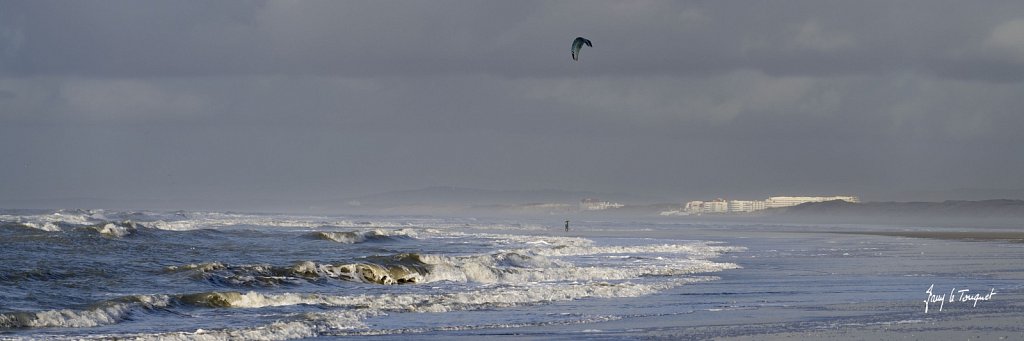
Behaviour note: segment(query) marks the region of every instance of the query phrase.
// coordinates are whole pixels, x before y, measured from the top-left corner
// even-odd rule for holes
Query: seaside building
[[[719,198],[714,200],[705,202],[703,206],[702,213],[724,213],[728,212],[728,202],[724,199]]]
[[[704,201],[690,201],[685,204],[683,209],[683,213],[688,214],[698,214],[702,212],[703,208]]]
[[[856,203],[860,202],[859,198],[855,196],[777,196],[762,200],[726,200],[721,198],[709,201],[690,201],[685,204],[681,211],[667,211],[662,215],[691,215],[723,213],[746,213],[764,210],[770,208],[788,207],[810,202],[820,202],[836,200],[843,200],[849,202]]]
[[[729,200],[728,203],[728,212],[733,213],[751,212],[765,209],[765,201],[757,200]]]
[[[727,201],[723,199],[717,199],[709,201],[689,201],[684,206],[682,212],[687,214],[725,213],[729,211],[729,206]]]

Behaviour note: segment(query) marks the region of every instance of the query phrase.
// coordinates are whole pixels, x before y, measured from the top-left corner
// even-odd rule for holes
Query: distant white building
[[[684,205],[683,212],[690,214],[698,214],[702,213],[704,201],[689,201]]]
[[[825,197],[787,196],[779,196],[775,197],[770,197],[764,201],[765,203],[765,208],[777,208],[794,206],[811,202],[821,202],[837,200],[841,200],[854,203],[860,202],[858,197],[854,196],[829,196]]]
[[[597,199],[586,198],[581,201],[580,206],[580,210],[587,211],[597,211],[615,208],[620,208],[625,206],[624,204],[606,201],[596,200]]]
[[[714,200],[705,202],[703,208],[702,213],[724,213],[728,212],[728,202],[724,199],[719,198]]]
[[[685,204],[682,210],[677,213],[672,213],[672,215],[695,215],[713,213],[742,213],[759,211],[771,208],[788,207],[810,202],[820,202],[836,200],[842,200],[854,203],[860,202],[858,197],[854,196],[827,196],[815,197],[803,196],[799,197],[777,196],[762,200],[726,200],[721,198],[709,201],[690,201]]]
[[[765,209],[765,201],[757,200],[729,200],[728,203],[728,212],[732,213],[736,213],[751,212]]]
[[[683,212],[690,214],[721,213],[728,212],[728,203],[723,199],[716,199],[709,201],[690,201],[685,204],[683,208]]]

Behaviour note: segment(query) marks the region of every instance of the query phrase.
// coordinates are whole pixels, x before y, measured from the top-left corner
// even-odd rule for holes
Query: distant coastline
[[[937,202],[873,202],[853,203],[839,200],[811,203],[806,203],[790,207],[773,209],[769,214],[794,215],[827,215],[831,216],[856,215],[915,216],[966,216],[987,217],[991,216],[1024,217],[1024,200],[999,199],[974,201],[952,200]]]
[[[836,224],[874,224],[927,226],[1000,227],[1024,228],[1024,200],[1015,199],[920,201],[871,201],[853,202],[841,200],[806,202],[785,207],[767,207],[754,211],[712,210],[694,213],[686,209],[689,202],[668,198],[585,191],[539,190],[493,190],[445,186],[398,191],[351,197],[244,203],[209,198],[185,205],[171,201],[138,199],[131,201],[95,198],[1,201],[0,210],[35,209],[117,209],[173,211],[178,210],[336,214],[446,215],[467,216],[505,216],[577,218],[585,217],[705,221],[712,220],[790,223]],[[709,202],[720,206],[728,204],[724,199]],[[775,197],[780,198],[807,199],[813,197]]]
[[[885,224],[973,228],[977,227],[1024,228],[1024,200],[1001,199],[971,201],[953,200],[938,202],[873,202],[853,203],[837,201],[814,203],[807,203],[791,207],[766,210],[760,218],[775,221],[814,223],[826,223]]]

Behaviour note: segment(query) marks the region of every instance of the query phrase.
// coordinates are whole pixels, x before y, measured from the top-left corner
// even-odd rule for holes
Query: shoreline
[[[434,334],[427,339],[492,337],[518,339],[645,339],[668,340],[691,339],[744,340],[821,339],[857,340],[872,339],[1024,339],[1024,271],[1018,265],[1024,250],[1024,231],[902,231],[906,226],[843,226],[843,231],[823,226],[806,230],[791,225],[781,224],[767,228],[763,225],[705,226],[681,227],[677,230],[639,230],[630,234],[622,231],[578,231],[581,237],[636,238],[684,238],[722,242],[726,245],[746,247],[750,250],[722,255],[719,260],[737,263],[744,268],[715,273],[721,280],[690,285],[642,299],[655,306],[667,301],[681,309],[677,314],[633,316],[611,321],[555,326],[528,326]],[[997,293],[991,301],[983,301],[974,306],[969,302],[946,303],[943,311],[925,312],[926,291],[934,285],[936,292],[967,289],[972,293],[987,293],[991,287]]]
[[[866,235],[896,237],[918,238],[948,240],[971,241],[1003,241],[1015,243],[1024,243],[1024,232],[997,231],[815,231],[805,233],[826,233],[856,235]]]

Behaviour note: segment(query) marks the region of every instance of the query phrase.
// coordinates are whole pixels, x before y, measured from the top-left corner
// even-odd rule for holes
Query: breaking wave
[[[315,238],[332,241],[345,244],[353,244],[367,242],[377,242],[400,241],[412,239],[416,239],[416,232],[409,229],[390,231],[379,229],[367,231],[351,231],[339,232],[321,231],[310,233]]]
[[[586,239],[580,237],[518,234],[502,230],[526,230],[534,226],[505,223],[482,223],[468,219],[398,218],[392,221],[277,215],[181,212],[111,212],[99,210],[61,210],[4,215],[13,211],[0,211],[0,239],[9,237],[17,252],[0,255],[0,281],[12,284],[13,289],[0,294],[6,310],[0,310],[0,335],[30,338],[190,339],[284,339],[323,336],[394,334],[434,328],[471,328],[503,322],[486,318],[463,325],[434,325],[411,318],[392,319],[386,315],[401,313],[435,313],[495,309],[594,298],[633,297],[655,293],[689,283],[714,280],[708,273],[740,267],[734,263],[712,261],[721,254],[744,249],[706,241],[656,241],[633,238]],[[510,323],[560,323],[562,317],[535,317]],[[615,318],[614,312],[570,317],[575,321]],[[100,328],[70,332],[59,328]]]
[[[164,269],[169,272],[189,272],[193,278],[234,287],[268,286],[328,279],[384,285],[426,283],[443,281],[458,282],[518,284],[541,282],[574,281],[607,281],[624,280],[650,276],[673,276],[738,268],[737,264],[714,262],[706,259],[723,252],[737,250],[729,247],[666,245],[624,247],[560,247],[552,249],[527,249],[479,255],[455,256],[409,253],[386,256],[365,257],[362,261],[338,264],[321,263],[302,261],[289,266],[247,265],[230,266],[217,262],[173,266]],[[629,264],[616,264],[608,266],[594,265],[581,266],[559,258],[566,255],[603,255],[610,258],[627,259],[633,254],[644,253],[690,253],[692,257],[641,262],[642,257]]]
[[[407,223],[400,223],[381,221],[365,221],[346,219],[325,219],[325,217],[303,216],[290,216],[204,212],[110,212],[103,210],[63,209],[60,210],[30,214],[8,214],[0,213],[0,224],[15,224],[46,231],[54,232],[69,228],[95,226],[102,226],[106,223],[132,221],[144,227],[164,230],[181,231],[239,226],[266,227],[301,228],[337,227],[372,228],[394,226],[414,226]]]
[[[303,305],[344,309],[302,314],[298,320],[273,322],[267,325],[243,328],[147,334],[118,335],[117,338],[162,339],[287,339],[342,334],[346,331],[367,327],[363,321],[367,317],[399,312],[434,313],[502,308],[592,298],[618,298],[642,296],[690,283],[714,280],[712,276],[700,276],[650,284],[595,282],[591,283],[545,284],[523,287],[492,287],[456,293],[425,294],[334,295],[289,293],[273,294],[254,292],[205,292],[172,296],[134,296],[121,300],[105,302],[94,308],[83,310],[56,310],[28,313],[12,313],[0,314],[0,329],[61,327],[66,328],[85,328],[119,323],[130,319],[130,315],[179,305],[201,309],[249,309]]]
[[[302,261],[290,266],[248,265],[229,266],[218,262],[185,265],[165,268],[166,272],[189,272],[192,278],[232,287],[271,286],[286,284],[299,284],[305,282],[329,279],[336,279],[345,281],[386,285],[403,284],[422,282],[424,277],[429,271],[427,265],[417,260],[418,254],[404,254],[391,257],[378,257],[375,262],[359,262],[340,264],[320,264],[310,261]]]
[[[102,235],[120,238],[125,237],[136,232],[139,227],[139,225],[131,221],[125,221],[127,222],[116,223],[110,222],[100,225],[91,226],[91,228]]]
[[[102,302],[91,308],[82,310],[61,309],[36,312],[17,312],[0,314],[0,329],[27,328],[45,328],[50,327],[77,328],[92,327],[117,323],[126,320],[133,312],[156,309],[168,306],[170,302],[167,296],[138,295],[116,300]]]

